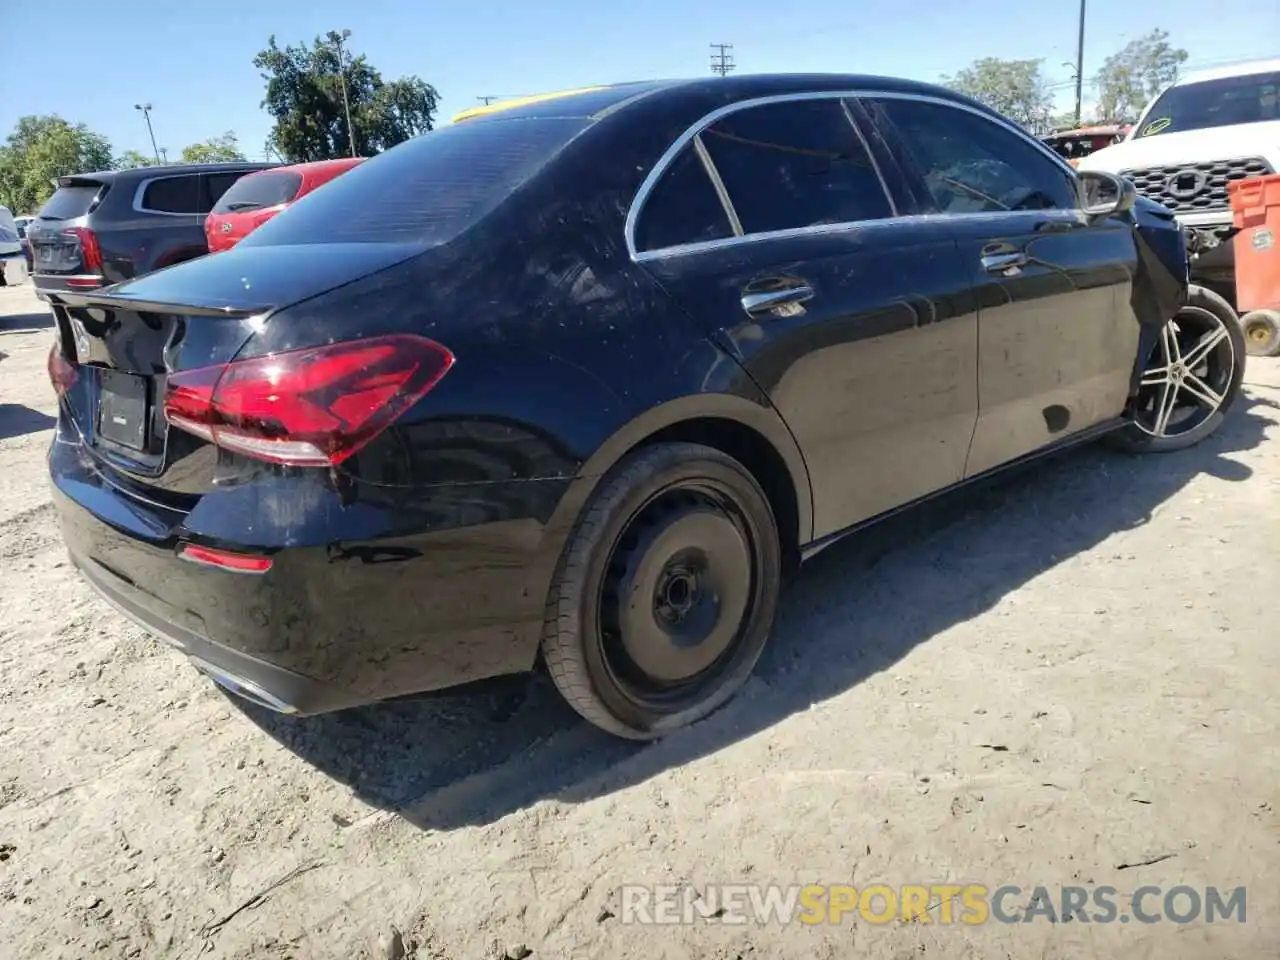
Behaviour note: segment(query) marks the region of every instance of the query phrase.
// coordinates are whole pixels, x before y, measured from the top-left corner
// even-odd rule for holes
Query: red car
[[[269,168],[240,178],[222,196],[204,222],[207,243],[210,253],[226,251],[293,202],[362,162],[365,158],[345,158]]]

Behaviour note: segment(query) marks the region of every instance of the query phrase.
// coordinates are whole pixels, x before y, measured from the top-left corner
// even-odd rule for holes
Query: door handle
[[[1029,262],[1027,255],[1022,252],[1007,253],[984,255],[981,259],[981,263],[984,270],[990,273],[1008,274],[1019,270]]]
[[[797,306],[813,298],[816,291],[806,283],[772,290],[742,293],[741,300],[743,308],[748,315],[755,316],[772,312],[791,305]],[[785,312],[781,315],[793,315],[796,311]]]

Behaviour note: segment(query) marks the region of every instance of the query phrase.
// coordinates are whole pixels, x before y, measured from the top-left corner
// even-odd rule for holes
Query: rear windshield
[[[284,171],[268,171],[241,177],[223,194],[213,209],[213,213],[221,214],[266,208],[293,200],[303,179],[299,173]]]
[[[482,217],[545,165],[556,153],[590,122],[583,119],[547,119],[455,124],[414,138],[353,168],[319,190],[307,194],[241,242],[240,247],[318,243],[412,243],[426,246],[447,242]]]
[[[61,220],[77,218],[87,213],[102,187],[101,185],[78,185],[59,187],[46,203],[39,213],[40,218]]]
[[[1280,71],[1224,78],[1171,87],[1153,104],[1136,136],[1141,137],[1231,125],[1280,120]]]

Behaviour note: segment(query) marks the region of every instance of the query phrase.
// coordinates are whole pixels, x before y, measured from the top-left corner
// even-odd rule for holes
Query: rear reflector
[[[64,357],[59,343],[55,341],[50,350],[47,360],[47,368],[49,377],[56,394],[61,397],[74,385],[77,379],[77,368]]]
[[[272,558],[235,553],[191,544],[186,544],[181,550],[180,557],[185,560],[236,572],[251,573],[265,573],[272,565]]]
[[[338,343],[175,373],[168,378],[164,407],[165,418],[173,426],[206,439],[227,450],[269,462],[298,466],[331,466],[340,463],[366,445],[437,384],[455,362],[451,351],[427,338],[405,334]]]

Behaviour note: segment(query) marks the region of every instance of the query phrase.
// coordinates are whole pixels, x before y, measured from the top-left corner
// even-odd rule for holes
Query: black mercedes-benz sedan
[[[1184,245],[1173,216],[1110,175],[1077,173],[1039,141],[984,106],[932,85],[863,76],[746,76],[608,86],[491,110],[392,148],[294,205],[233,249],[102,290],[54,296],[58,336],[48,362],[61,410],[49,462],[62,529],[73,561],[102,596],[234,693],[287,714],[320,713],[544,666],[576,711],[617,736],[650,739],[708,714],[742,686],[769,637],[784,575],[832,541],[898,509],[1034,456],[1106,435],[1130,451],[1176,450],[1212,433],[1239,391],[1246,351],[1229,306],[1188,283]]]

